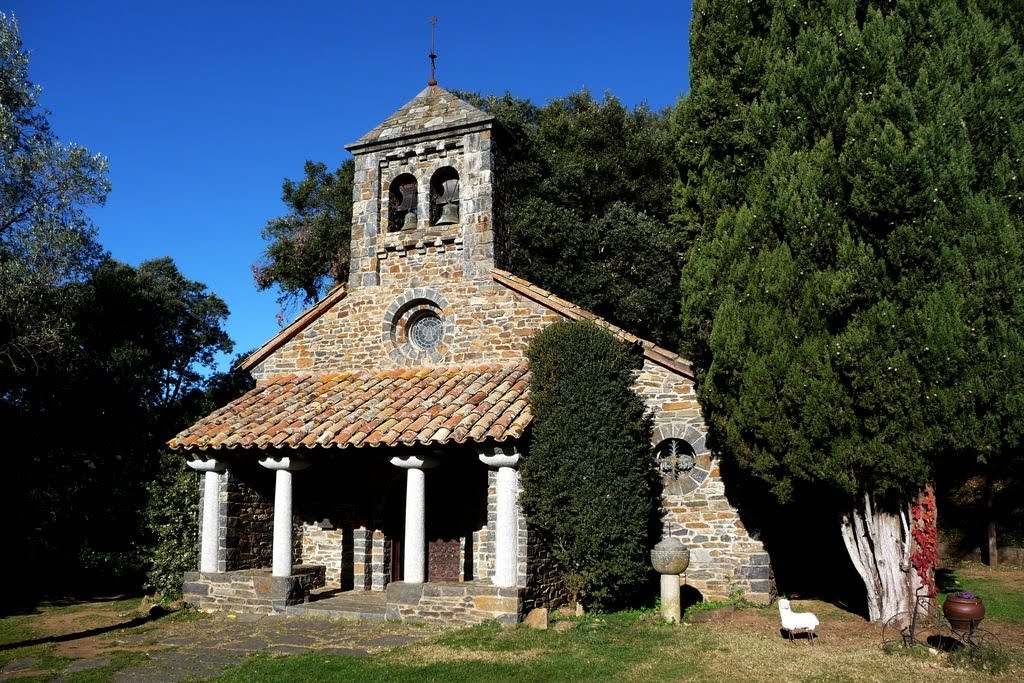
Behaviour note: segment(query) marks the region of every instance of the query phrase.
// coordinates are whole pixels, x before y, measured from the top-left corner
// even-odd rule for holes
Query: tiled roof
[[[506,271],[495,268],[492,272],[492,279],[514,291],[572,320],[590,320],[626,343],[642,345],[645,358],[666,368],[692,379],[693,375],[692,364],[678,354],[632,334],[596,315],[524,279],[518,277]]]
[[[297,374],[279,377],[268,384],[259,386],[203,419],[168,442],[172,449],[207,449],[323,447],[351,447],[478,442],[521,437],[532,417],[527,404],[528,373],[525,363],[510,366],[438,367],[375,372],[357,371],[326,375]]]
[[[451,93],[438,86],[428,86],[410,101],[372,130],[361,137],[358,141],[346,147],[351,150],[378,142],[400,139],[409,136],[449,129],[453,127],[487,122],[493,120],[492,116],[456,97]]]

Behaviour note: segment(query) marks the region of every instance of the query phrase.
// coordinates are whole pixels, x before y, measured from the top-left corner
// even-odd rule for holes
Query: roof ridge
[[[346,297],[348,293],[344,284],[338,284],[333,288],[322,298],[300,314],[296,319],[277,334],[240,362],[237,367],[247,371],[251,370],[291,339],[306,328],[340,301]]]

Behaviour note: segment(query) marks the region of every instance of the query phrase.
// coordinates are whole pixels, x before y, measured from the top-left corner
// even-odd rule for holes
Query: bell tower
[[[489,278],[494,264],[493,117],[435,85],[430,86],[347,149],[355,156],[354,196],[349,289],[377,286],[416,287],[454,280],[480,280]]]

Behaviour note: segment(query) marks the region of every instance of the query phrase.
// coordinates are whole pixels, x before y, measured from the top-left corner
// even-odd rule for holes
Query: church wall
[[[350,294],[255,368],[253,374],[257,381],[292,372],[335,372],[358,369],[386,370],[429,363],[439,365],[451,364],[522,363],[527,343],[534,332],[561,318],[558,314],[493,282],[456,281],[447,283],[411,277],[404,285],[385,285],[360,289]],[[401,306],[418,300],[434,301],[438,306],[438,314],[444,320],[445,332],[437,360],[419,356],[403,341]],[[410,260],[409,272],[417,272],[416,261],[420,254],[401,257]]]
[[[500,186],[495,186],[503,161],[493,146],[491,123],[457,124],[442,131],[426,106],[408,110],[387,123],[395,133],[354,149],[356,159],[350,272],[347,295],[263,361],[251,372],[258,381],[296,372],[331,373],[358,370],[382,371],[421,366],[522,363],[531,335],[564,316],[491,279],[496,244],[505,242]],[[654,415],[654,443],[681,438],[693,448],[693,466],[665,477],[662,499],[666,532],[679,537],[691,550],[691,566],[684,580],[710,599],[725,598],[739,589],[751,600],[768,600],[770,568],[760,541],[750,537],[727,495],[717,464],[706,444],[707,432],[691,380],[648,360],[636,378],[636,389]],[[554,604],[564,595],[551,560],[522,521],[519,549],[519,578],[529,604]],[[459,175],[459,224],[431,225],[430,178],[443,167],[451,167]],[[378,528],[370,524],[342,543],[353,547],[354,584],[371,586],[370,569],[377,567]],[[403,230],[389,224],[389,192],[394,180],[417,180],[416,227]],[[487,579],[493,571],[493,509],[489,509],[486,527],[471,530],[473,579]],[[434,349],[419,348],[409,341],[407,328],[424,310],[442,320],[442,342]],[[302,557],[317,557],[318,549],[335,543],[321,538],[325,530],[302,526]],[[488,506],[493,506],[493,482],[489,482]]]
[[[270,566],[272,558],[273,518],[273,485],[272,474],[256,465],[239,464],[221,476],[223,496],[226,510],[225,528],[221,536],[225,571],[232,571]]]
[[[392,369],[430,361],[406,356],[388,325],[397,301],[422,297],[440,301],[446,326],[442,364],[520,363],[533,332],[561,319],[560,315],[498,284],[458,281],[439,287],[430,266],[417,269],[415,258],[429,262],[428,255],[415,253],[392,258],[409,259],[408,274],[422,272],[424,278],[407,280],[416,286],[382,285],[355,291],[262,363],[255,373],[258,379],[295,371],[336,372],[346,369]],[[707,433],[692,381],[648,360],[637,376],[635,386],[654,416],[654,444],[666,438],[682,438],[693,447],[697,458],[693,469],[676,481],[666,481],[662,501],[666,531],[680,538],[691,549],[692,559],[685,580],[709,599],[724,599],[737,590],[754,601],[769,601],[769,560],[760,541],[750,537],[734,505],[728,500],[718,466],[706,444]],[[552,563],[534,552],[533,559],[525,560],[522,575],[541,587],[535,600],[545,602],[544,594],[559,592],[536,577],[547,576]],[[483,529],[476,535],[474,564],[478,578],[488,577],[490,534]]]
[[[718,459],[713,457],[707,445],[707,429],[700,411],[692,381],[647,360],[634,385],[654,415],[653,442],[655,446],[665,439],[676,438],[685,440],[693,448],[694,464],[685,471],[663,475],[662,505],[664,530],[667,534],[678,537],[690,550],[691,558],[689,567],[683,578],[684,583],[701,592],[706,600],[725,599],[740,590],[747,599],[757,602],[768,602],[770,598],[770,574],[769,559],[761,542],[748,533],[736,508],[728,498],[720,473]]]

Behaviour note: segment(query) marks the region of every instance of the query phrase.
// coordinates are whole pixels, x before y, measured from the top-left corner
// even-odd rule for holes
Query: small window
[[[669,438],[660,442],[655,449],[655,456],[659,471],[663,477],[672,480],[678,480],[681,476],[689,474],[696,464],[695,452],[690,444],[681,438]]]

